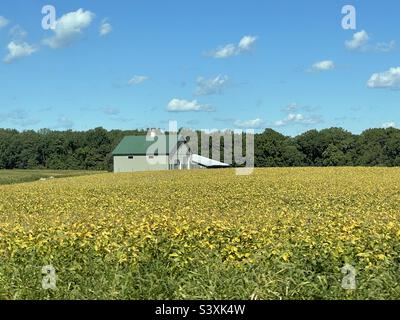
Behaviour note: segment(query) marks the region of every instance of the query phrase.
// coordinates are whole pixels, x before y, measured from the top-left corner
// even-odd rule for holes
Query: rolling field
[[[108,173],[0,186],[0,299],[320,299],[400,299],[400,168],[279,168],[273,169],[257,169],[251,176],[235,176],[235,170],[202,170],[123,174]],[[42,289],[42,266],[52,265],[56,272],[56,290]],[[341,269],[345,264],[355,268],[355,290],[342,288],[344,274]]]

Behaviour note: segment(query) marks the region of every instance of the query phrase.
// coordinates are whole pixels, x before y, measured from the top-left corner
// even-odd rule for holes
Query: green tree
[[[323,159],[323,165],[326,166],[340,166],[345,164],[346,160],[344,153],[337,147],[333,144],[330,144],[323,153],[322,155]]]

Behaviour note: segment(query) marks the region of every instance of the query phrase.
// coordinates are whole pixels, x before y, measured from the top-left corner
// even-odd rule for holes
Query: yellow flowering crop
[[[236,176],[234,170],[201,170],[122,174],[109,173],[4,186],[0,186],[0,298],[240,298],[247,299],[255,295],[261,299],[294,298],[400,298],[400,168],[304,168],[278,169],[256,169],[250,176]],[[42,291],[40,267],[53,264],[57,273],[57,291]],[[357,289],[352,293],[340,287],[343,276],[341,269],[346,262],[357,270]]]

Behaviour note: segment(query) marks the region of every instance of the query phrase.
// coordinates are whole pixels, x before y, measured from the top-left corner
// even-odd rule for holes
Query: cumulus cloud
[[[258,38],[255,36],[246,35],[248,36],[245,36],[240,40],[238,44],[229,44],[218,47],[218,48],[210,53],[211,56],[215,58],[224,59],[222,58],[227,58],[238,55],[242,53],[250,51],[253,47],[255,43]]]
[[[333,70],[335,67],[335,65],[333,61],[329,60],[323,60],[325,61],[320,61],[313,64],[311,70],[314,71],[318,72],[319,71],[326,71]]]
[[[364,30],[361,31],[354,34],[352,39],[345,42],[345,45],[348,50],[355,51],[369,52],[373,52],[373,51],[386,53],[394,50],[396,46],[396,42],[393,40],[386,42],[370,43],[371,38],[368,33]]]
[[[89,11],[85,11],[81,8],[74,12],[71,12],[64,15],[56,21],[54,32],[54,36],[44,39],[43,43],[54,49],[65,47],[71,44],[82,36],[84,30],[89,27],[94,17],[93,13]]]
[[[112,25],[105,19],[104,19],[101,24],[99,30],[99,34],[100,36],[104,36],[112,32]]]
[[[8,25],[9,21],[9,19],[8,21],[5,17],[1,16],[0,17],[0,29],[1,29]]]
[[[286,114],[284,118],[271,123],[271,127],[280,127],[296,125],[305,126],[314,125],[319,123],[323,121],[322,117],[314,113],[320,108],[313,106],[302,105],[295,103],[291,103],[280,110]]]
[[[36,46],[28,44],[29,43],[23,42],[19,42],[13,41],[9,43],[7,47],[8,53],[4,59],[3,61],[6,63],[11,63],[15,61],[16,60],[29,56],[34,53],[38,50]]]
[[[226,76],[219,75],[214,78],[207,79],[200,76],[197,80],[197,87],[195,93],[195,95],[201,96],[217,94],[221,94],[224,88],[225,89],[226,88],[229,82],[229,78],[230,77]]]
[[[304,118],[305,117],[301,114],[294,114],[290,113],[287,117],[281,120],[276,121],[274,124],[276,126],[284,126],[292,122],[298,122],[303,120]]]
[[[359,32],[356,32],[351,40],[347,40],[345,43],[346,48],[353,51],[356,50],[360,50],[364,49],[370,38],[368,34],[365,30],[363,30]]]
[[[386,128],[384,129],[391,128],[396,128],[396,123],[392,121],[388,121],[390,122],[386,122],[382,124],[382,128]]]
[[[393,67],[395,68],[391,68],[387,71],[379,73],[374,73],[368,81],[367,83],[367,87],[372,88],[385,89],[400,89],[400,67]]]
[[[149,80],[149,78],[148,76],[140,75],[135,75],[128,81],[128,85],[137,85],[142,83],[148,80]]]
[[[198,103],[197,100],[189,101],[182,99],[178,99],[174,98],[168,103],[167,107],[167,111],[172,112],[180,112],[201,111],[213,111],[213,109],[208,105],[203,105]]]
[[[235,45],[233,44],[227,44],[229,45],[222,46],[213,52],[212,51],[212,56],[215,58],[227,58],[232,56],[237,55],[237,49]]]
[[[304,116],[303,114],[297,113],[298,114],[293,113],[289,113],[285,118],[277,121],[275,121],[273,125],[276,127],[280,127],[285,126],[292,124],[297,124],[310,125],[318,123],[321,120],[317,117]]]
[[[257,129],[261,128],[264,124],[264,122],[262,119],[258,118],[250,120],[248,120],[240,121],[242,120],[236,120],[234,123],[235,126],[239,128],[246,129],[244,128],[251,129]]]
[[[253,36],[244,36],[240,41],[238,47],[240,51],[246,51],[251,50],[252,46],[253,46],[257,39],[257,37]]]

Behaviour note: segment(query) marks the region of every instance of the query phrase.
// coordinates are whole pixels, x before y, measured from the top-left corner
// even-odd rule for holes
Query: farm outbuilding
[[[192,153],[187,141],[181,138],[173,140],[166,136],[159,137],[152,139],[145,135],[140,136],[125,136],[113,151],[114,173],[125,172],[148,171],[171,170],[180,170],[198,168],[205,168],[228,167],[230,165]]]

